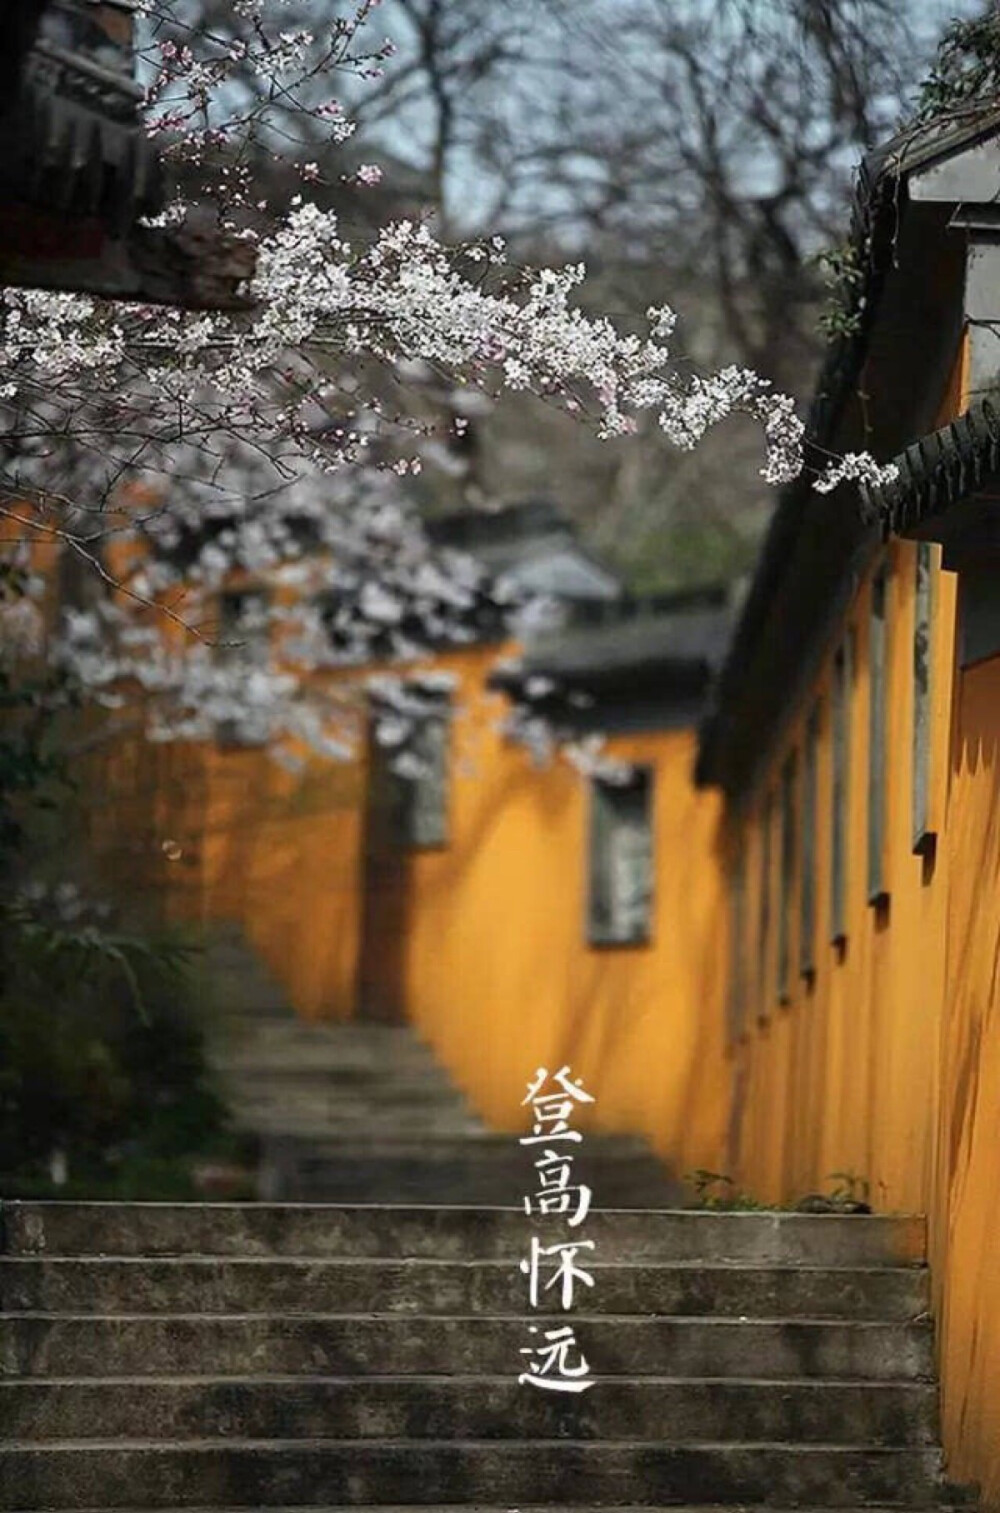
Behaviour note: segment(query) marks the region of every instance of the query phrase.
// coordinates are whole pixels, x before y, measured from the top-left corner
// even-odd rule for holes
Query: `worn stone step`
[[[376,1134],[369,1129],[364,1139],[343,1135],[344,1154],[301,1155],[304,1142],[264,1136],[261,1148],[261,1196],[271,1201],[322,1202],[333,1203],[448,1204],[511,1206],[536,1186],[535,1175],[516,1147],[505,1152],[479,1138],[424,1137],[425,1154],[396,1155],[396,1149],[411,1150],[420,1143],[411,1137]],[[578,1177],[589,1184],[597,1202],[617,1208],[667,1207],[683,1200],[684,1188],[649,1154],[629,1159],[592,1157],[588,1145],[588,1157],[578,1163]],[[328,1152],[336,1151],[336,1142],[324,1139]]]
[[[346,1053],[333,1036],[318,1036],[281,1045],[252,1045],[243,1051],[233,1050],[211,1056],[217,1074],[228,1080],[244,1080],[250,1086],[269,1077],[300,1080],[306,1089],[318,1082],[332,1082],[341,1088],[365,1093],[400,1088],[438,1088],[451,1093],[452,1085],[445,1073],[427,1052],[387,1062],[378,1062],[374,1055],[364,1059],[355,1053]]]
[[[364,1138],[353,1141],[340,1139],[308,1144],[289,1140],[280,1153],[290,1160],[312,1161],[364,1159],[373,1155],[398,1160],[424,1161],[428,1163],[474,1160],[480,1169],[492,1165],[513,1170],[530,1182],[533,1175],[534,1154],[531,1149],[520,1146],[516,1135],[484,1129],[473,1149],[465,1139],[441,1137],[434,1141],[415,1140],[403,1134],[390,1132],[380,1137],[377,1143]],[[665,1170],[641,1136],[591,1134],[573,1155],[577,1171],[588,1181],[595,1165],[618,1173],[641,1161],[653,1164],[660,1172]]]
[[[538,1184],[529,1154],[513,1137],[484,1131],[476,1138],[414,1137],[368,1127],[361,1138],[347,1134],[308,1141],[265,1136],[261,1154],[262,1171],[267,1173],[261,1191],[272,1200],[332,1202],[438,1203],[513,1206]],[[685,1191],[640,1139],[608,1136],[590,1138],[575,1160],[576,1176],[590,1185],[597,1203],[616,1208],[664,1208],[684,1201]]]
[[[8,1201],[2,1208],[6,1255],[165,1255],[408,1256],[438,1259],[498,1259],[524,1256],[533,1224],[521,1207],[491,1208],[303,1204],[120,1204]],[[603,1260],[707,1261],[782,1266],[804,1264],[829,1267],[906,1266],[923,1264],[926,1227],[921,1217],[816,1215],[750,1212],[718,1213],[683,1210],[617,1210],[602,1208],[589,1213],[585,1230]]]
[[[358,1020],[305,1019],[297,1015],[290,1007],[286,996],[280,988],[256,982],[239,973],[226,971],[213,978],[213,1003],[209,1017],[211,1023],[227,1036],[237,1032],[260,1042],[326,1037],[333,1038],[344,1048],[391,1059],[393,1055],[430,1054],[429,1044],[411,1024],[388,1024]]]
[[[334,1080],[317,1080],[297,1088],[294,1081],[261,1079],[257,1084],[221,1081],[227,1104],[245,1114],[270,1120],[283,1115],[290,1124],[320,1120],[332,1125],[322,1139],[336,1139],[339,1133],[355,1140],[368,1136],[409,1134],[414,1139],[413,1122],[442,1125],[440,1136],[462,1138],[462,1129],[448,1129],[449,1122],[464,1121],[482,1126],[463,1097],[453,1090],[436,1088],[402,1088],[370,1098],[338,1087]]]
[[[360,1260],[187,1259],[97,1259],[0,1257],[0,1303],[5,1311],[83,1313],[282,1313],[516,1314],[523,1310],[528,1281],[513,1261]],[[646,1263],[605,1264],[582,1250],[578,1262],[595,1278],[593,1287],[579,1286],[573,1301],[576,1311],[639,1315],[906,1321],[925,1313],[928,1305],[928,1275],[924,1270],[896,1268],[842,1269],[713,1266]],[[541,1304],[559,1307],[558,1287],[542,1292]],[[542,1280],[549,1280],[552,1262],[547,1261]]]
[[[698,1513],[738,1513],[734,1506],[717,1504],[625,1505],[615,1504],[615,1513],[695,1513],[695,1506]],[[514,1513],[600,1513],[597,1505],[533,1504],[522,1503]],[[370,1513],[414,1513],[418,1506],[421,1513],[455,1513],[455,1504],[410,1504],[403,1505],[379,1505],[370,1507]],[[957,1507],[967,1508],[970,1503],[946,1490],[945,1499],[930,1505],[941,1513],[950,1513]],[[490,1506],[476,1502],[461,1504],[467,1513],[513,1513],[509,1507]],[[866,1503],[864,1513],[907,1513],[905,1505]],[[216,1507],[187,1508],[186,1513],[231,1513],[231,1509]],[[310,1505],[308,1513],[337,1513],[330,1505]],[[306,1513],[303,1505],[292,1507],[282,1503],[282,1513]],[[117,1513],[150,1513],[148,1506],[144,1509],[133,1506]],[[795,1513],[816,1513],[815,1505],[798,1507]],[[105,1509],[78,1509],[76,1513],[106,1513]],[[824,1509],[824,1513],[846,1513],[846,1509]],[[175,1509],[159,1510],[159,1513],[180,1513]],[[256,1513],[262,1513],[258,1504]]]
[[[583,1440],[658,1439],[675,1443],[769,1441],[932,1446],[937,1436],[936,1390],[929,1384],[599,1378],[584,1395],[539,1392],[519,1384],[512,1373],[502,1377],[346,1378],[146,1379],[0,1382],[0,1440],[34,1441],[133,1438],[160,1440],[223,1436],[256,1439],[335,1437],[342,1439],[470,1439],[565,1438]]]
[[[343,1098],[332,1090],[325,1094],[299,1098],[294,1093],[278,1090],[273,1097],[242,1092],[227,1095],[227,1102],[237,1122],[258,1118],[263,1122],[274,1122],[285,1119],[299,1123],[314,1122],[323,1124],[331,1134],[342,1131],[356,1137],[368,1132],[374,1136],[381,1130],[407,1130],[413,1132],[425,1125],[431,1127],[440,1126],[442,1133],[458,1134],[464,1123],[477,1121],[466,1105],[458,1098],[436,1096],[405,1098],[385,1104]]]
[[[229,1102],[240,1107],[259,1107],[264,1111],[288,1107],[307,1112],[319,1111],[371,1120],[383,1113],[390,1114],[421,1110],[449,1112],[466,1110],[467,1106],[463,1095],[437,1077],[425,1080],[391,1079],[375,1084],[367,1092],[335,1072],[322,1071],[314,1076],[288,1073],[274,1074],[266,1071],[260,1075],[221,1078]]]
[[[537,1318],[463,1316],[255,1315],[165,1315],[68,1316],[33,1313],[0,1316],[0,1376],[190,1375],[203,1373],[207,1362],[218,1375],[275,1374],[502,1374],[521,1365],[520,1349],[533,1343],[530,1327]],[[752,1376],[763,1379],[800,1377],[881,1380],[928,1380],[932,1373],[931,1333],[928,1325],[794,1321],[776,1322],[659,1318],[601,1315],[580,1320],[577,1338],[593,1370],[601,1375]]]
[[[272,1025],[262,1025],[257,1022],[248,1027],[256,1038],[277,1037],[335,1037],[340,1045],[384,1052],[387,1047],[396,1047],[402,1050],[428,1051],[429,1042],[410,1024],[391,1025],[357,1020],[306,1019],[296,1014],[285,1002],[276,1014]],[[241,1003],[225,1003],[221,1007],[235,1020],[239,1015]],[[256,994],[261,1000],[266,995]]]
[[[485,1204],[500,1204],[509,1199],[512,1185],[495,1175],[483,1178],[442,1169],[436,1173],[386,1168],[374,1161],[354,1171],[334,1167],[315,1174],[302,1176],[295,1173],[267,1173],[258,1189],[260,1197],[267,1200],[361,1203],[398,1202],[429,1204],[446,1200],[452,1204],[475,1207]],[[616,1207],[642,1210],[658,1200],[664,1202],[676,1201],[676,1189],[666,1183],[662,1188],[657,1174],[638,1174],[616,1188],[613,1196]]]
[[[213,1002],[208,1006],[205,1017],[211,1033],[229,1037],[236,1029],[241,1033],[256,1033],[261,1030],[270,1031],[272,1026],[277,1030],[286,1025],[297,1023],[288,1006],[287,998],[277,989],[263,990],[236,977],[221,974],[213,979],[212,990]]]
[[[286,1010],[266,1022],[258,1015],[242,1026],[236,1011],[220,1019],[221,1036],[214,1046],[219,1054],[248,1055],[259,1051],[269,1054],[279,1054],[313,1046],[335,1048],[346,1064],[382,1066],[438,1064],[429,1045],[408,1029],[374,1035],[353,1025],[301,1020]]]
[[[303,1110],[293,1098],[284,1106],[240,1105],[233,1109],[234,1127],[263,1138],[292,1136],[301,1139],[327,1139],[341,1135],[354,1140],[368,1132],[374,1139],[385,1132],[404,1130],[412,1137],[475,1137],[481,1130],[480,1122],[471,1114],[460,1109],[442,1111],[434,1107],[414,1108],[400,1111],[390,1107],[373,1114],[370,1110],[339,1111],[334,1107]]]
[[[633,1501],[638,1491],[651,1501],[764,1503],[773,1506],[858,1506],[875,1501],[930,1508],[938,1498],[939,1456],[934,1450],[769,1444],[678,1446],[656,1442],[601,1444],[551,1440],[519,1442],[383,1441],[377,1444],[325,1440],[306,1442],[182,1442],[171,1446],[145,1443],[65,1444],[41,1447],[12,1444],[0,1449],[0,1507],[8,1509],[31,1505],[48,1508],[192,1507],[214,1501],[227,1506],[287,1506],[289,1502],[357,1506],[391,1502],[466,1503],[484,1500],[611,1504]]]

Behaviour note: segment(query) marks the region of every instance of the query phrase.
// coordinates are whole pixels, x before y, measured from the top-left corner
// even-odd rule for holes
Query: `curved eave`
[[[696,782],[735,793],[752,781],[756,756],[745,710],[747,681],[753,678],[760,702],[753,734],[758,748],[767,741],[801,674],[800,662],[810,649],[807,636],[799,636],[796,611],[815,633],[834,620],[852,573],[879,542],[881,530],[870,509],[859,505],[857,491],[842,489],[824,499],[814,493],[809,477],[803,475],[782,491],[766,533],[756,570],[699,734]],[[977,106],[951,116],[947,121],[910,128],[867,156],[859,170],[849,238],[864,271],[853,302],[853,328],[831,346],[819,378],[807,422],[807,438],[821,456],[838,449],[847,403],[868,356],[900,233],[910,207],[907,183],[911,175],[995,135],[1000,128],[1000,110]],[[823,560],[805,536],[822,519],[829,534],[829,550]],[[796,637],[796,647],[790,652],[771,623],[777,613],[785,637]],[[805,592],[788,577],[813,572]],[[823,606],[813,602],[820,593],[826,597]]]

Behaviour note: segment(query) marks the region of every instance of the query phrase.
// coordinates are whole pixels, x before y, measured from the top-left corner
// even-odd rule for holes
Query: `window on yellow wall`
[[[915,562],[915,595],[913,661],[913,726],[912,843],[914,852],[923,852],[928,848],[933,836],[930,814],[931,724],[931,706],[932,696],[931,675],[934,575],[932,543],[920,542],[917,547]]]
[[[653,772],[649,767],[632,767],[623,782],[601,777],[592,778],[590,788],[589,886],[588,893],[588,939],[592,945],[643,944],[650,940],[654,873],[652,827]]]
[[[849,630],[835,655],[833,668],[831,719],[831,750],[832,762],[831,807],[830,935],[834,943],[841,944],[847,939],[848,838],[849,830],[851,725],[854,675],[854,634]]]
[[[869,633],[869,719],[868,776],[867,892],[869,903],[876,905],[883,903],[888,895],[886,872],[887,786],[888,656],[888,584],[887,571],[883,566],[872,581]]]
[[[448,842],[448,787],[451,703],[446,692],[432,696],[422,695],[426,708],[413,718],[413,727],[404,749],[394,756],[392,766],[396,789],[396,812],[400,839],[404,845],[414,848],[442,847]]]
[[[772,860],[771,836],[773,801],[769,793],[762,803],[759,823],[760,829],[759,859],[760,863],[759,893],[758,944],[758,1008],[760,1016],[766,1016],[770,1005],[770,942],[771,920]]]
[[[778,917],[777,974],[777,992],[780,1003],[788,1002],[791,995],[791,928],[796,850],[796,778],[797,762],[796,755],[793,751],[784,762],[781,775],[780,824],[780,887]]]
[[[821,709],[818,701],[811,709],[807,723],[804,752],[802,792],[802,827],[799,934],[799,972],[804,979],[811,980],[815,972],[816,889],[816,838],[817,814],[818,759],[821,717]]]

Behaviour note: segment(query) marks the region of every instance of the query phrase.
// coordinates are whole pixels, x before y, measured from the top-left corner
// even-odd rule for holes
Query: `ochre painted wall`
[[[399,671],[450,671],[456,681],[449,759],[449,836],[445,847],[397,852],[365,896],[367,763],[360,731],[355,761],[310,760],[301,774],[287,773],[263,750],[173,744],[155,748],[122,741],[106,750],[93,790],[118,793],[94,823],[107,861],[124,860],[163,916],[201,926],[225,920],[240,924],[299,1013],[309,1017],[348,1018],[358,1011],[359,981],[385,1012],[413,1021],[491,1127],[514,1130],[524,1124],[520,1101],[535,1067],[569,1062],[596,1095],[594,1127],[647,1134],[677,1174],[699,1166],[718,1169],[728,1114],[728,1073],[723,1054],[725,959],[723,892],[713,851],[720,809],[718,796],[693,787],[694,729],[613,738],[607,754],[653,767],[656,884],[652,941],[646,946],[593,948],[586,939],[589,790],[587,780],[561,757],[541,767],[501,732],[507,701],[485,690],[486,677],[509,646],[458,650]],[[125,859],[129,837],[141,834],[143,867]]]
[[[1000,1508],[1000,1225],[996,1211],[1000,1186],[1000,754],[1000,658],[993,658],[958,672],[947,837],[949,859],[948,966],[942,1018],[942,1087],[938,1187],[932,1210],[936,1292],[940,1334],[944,1434],[953,1476],[980,1482],[987,1505]]]
[[[793,717],[743,818],[727,817],[726,846],[742,832],[748,849],[749,892],[743,949],[745,1025],[732,1050],[734,1093],[729,1159],[735,1175],[754,1195],[788,1201],[825,1185],[831,1172],[852,1171],[868,1180],[876,1208],[927,1212],[941,1383],[943,1436],[948,1474],[957,1481],[979,1483],[985,1507],[1000,1508],[1000,1227],[996,1215],[1000,1163],[1000,657],[962,669],[956,665],[960,575],[936,569],[932,677],[931,823],[938,839],[932,858],[913,854],[911,827],[915,544],[898,540],[889,546],[889,669],[887,909],[876,909],[866,898],[870,573],[837,634],[855,631],[855,682],[852,696],[847,933],[842,948],[830,941],[830,922],[832,643],[821,674]],[[778,822],[771,835],[771,927],[764,951],[760,944],[761,818],[766,793],[778,793],[782,763],[791,748],[802,752],[807,711],[815,698],[822,708],[818,788],[816,973],[810,981],[794,973],[788,1003],[778,1004],[775,986],[775,926],[780,898]],[[941,406],[940,424],[966,405],[964,353]],[[800,852],[790,897],[794,942],[802,864]]]
[[[360,876],[364,775],[361,763],[306,760],[302,772],[287,772],[262,749],[183,743],[152,745],[136,738],[109,742],[92,755],[89,772],[91,845],[109,884],[130,893],[145,916],[200,929],[225,921],[240,925],[298,1011],[306,1017],[348,1018],[354,1013],[360,927]]]
[[[203,833],[203,918],[238,921],[298,1012],[309,1018],[350,1018],[354,1010],[360,924],[360,876],[364,772],[361,763],[308,758],[301,772],[288,772],[264,751],[215,749],[206,751],[206,821]]]
[[[435,658],[458,678],[447,847],[401,855],[390,885],[364,898],[366,764],[309,762],[301,775],[286,774],[262,752],[199,747],[151,748],[128,736],[93,760],[91,835],[108,868],[135,877],[169,917],[240,921],[301,1014],[339,1018],[356,1012],[360,962],[383,1004],[412,1019],[492,1126],[513,1130],[523,1122],[518,1100],[534,1067],[569,1062],[596,1093],[598,1127],[645,1132],[677,1173],[699,1166],[726,1171],[757,1198],[787,1201],[828,1185],[833,1173],[856,1173],[878,1209],[927,1211],[939,1337],[944,1438],[951,1476],[981,1482],[988,1505],[1000,1508],[1000,1004],[1000,657],[956,671],[957,577],[935,566],[932,690],[931,854],[916,854],[911,831],[915,545],[896,541],[885,550],[888,575],[887,902],[873,906],[866,890],[872,566],[829,646],[814,684],[799,701],[742,814],[722,815],[718,796],[692,788],[692,730],[614,738],[609,753],[655,767],[656,892],[653,938],[649,947],[592,949],[586,942],[587,783],[562,760],[540,769],[498,730],[503,704],[482,690],[495,647]],[[790,751],[798,754],[796,801],[799,835],[806,721],[819,708],[813,972],[798,970],[803,852],[798,844],[789,888],[781,889],[781,770]],[[830,938],[833,655],[846,634],[853,634],[844,939]],[[742,845],[746,860],[741,940],[728,941],[724,879]],[[941,422],[965,405],[963,358],[942,401]],[[778,994],[777,939],[782,911],[788,925],[788,992]],[[734,976],[738,979],[739,1033],[727,1035],[725,1011]],[[764,877],[764,816],[770,829],[769,868]]]
[[[853,686],[850,693],[845,936],[835,943],[831,928],[833,790],[833,646],[807,699],[803,700],[743,819],[729,819],[730,832],[742,833],[748,849],[743,1032],[731,1050],[736,1091],[729,1161],[734,1175],[756,1197],[787,1201],[830,1186],[835,1173],[852,1173],[867,1183],[877,1208],[925,1210],[930,1202],[935,1151],[938,1025],[944,988],[947,863],[940,850],[932,862],[913,851],[911,821],[915,544],[896,541],[887,551],[888,674],[886,904],[876,907],[867,898],[867,820],[871,576],[862,584],[841,633],[853,635]],[[819,723],[816,806],[814,972],[803,976],[799,968],[802,796],[806,720],[818,705]],[[932,692],[937,718],[933,733],[932,800],[940,815],[948,730],[941,713],[949,708],[955,610],[955,577],[936,569]],[[796,866],[786,901],[781,894],[781,770],[790,752],[797,753]],[[761,946],[761,815],[770,798],[770,928]],[[784,908],[788,921],[791,967],[785,1001],[779,1001],[776,958],[779,917]]]
[[[398,881],[409,901],[405,913],[389,898],[368,924],[377,959],[386,964],[381,1001],[397,999],[492,1126],[512,1130],[524,1123],[519,1104],[526,1081],[537,1066],[570,1063],[596,1095],[595,1127],[645,1132],[677,1172],[718,1163],[728,1111],[726,1070],[721,1052],[725,948],[719,873],[712,854],[720,804],[716,795],[695,790],[692,781],[695,736],[692,729],[612,738],[607,754],[653,767],[656,889],[651,945],[636,947],[590,947],[585,939],[589,793],[587,781],[562,758],[537,768],[524,748],[504,738],[498,728],[505,702],[481,691],[495,652],[464,652],[438,660],[458,676],[447,847],[409,853]],[[402,948],[395,951],[388,932],[404,920]]]

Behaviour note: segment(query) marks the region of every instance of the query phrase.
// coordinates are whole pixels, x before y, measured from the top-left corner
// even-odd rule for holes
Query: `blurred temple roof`
[[[851,259],[858,276],[847,283],[840,335],[832,342],[812,400],[806,435],[806,460],[819,465],[831,456],[862,448],[887,461],[931,430],[960,335],[966,239],[972,224],[991,235],[1000,233],[996,188],[1000,166],[1000,109],[979,102],[953,110],[940,119],[914,123],[866,157],[859,170],[850,235]],[[782,490],[701,733],[698,779],[735,795],[749,790],[799,688],[814,674],[853,590],[854,583],[881,544],[885,522],[862,491],[845,483],[828,496],[814,493],[812,477],[806,471]]]
[[[621,598],[617,603],[580,608],[563,628],[528,637],[522,658],[497,670],[490,682],[521,705],[530,707],[554,722],[579,730],[659,728],[694,723],[701,713],[705,696],[726,653],[732,621],[731,603],[726,585],[709,585],[672,594]]]
[[[621,598],[624,591],[619,578],[580,543],[574,523],[549,499],[531,499],[493,511],[468,509],[425,520],[425,529],[433,544],[463,551],[476,559],[492,576],[499,590],[548,596],[563,602],[613,602]]]

